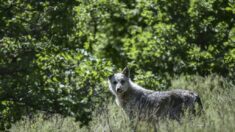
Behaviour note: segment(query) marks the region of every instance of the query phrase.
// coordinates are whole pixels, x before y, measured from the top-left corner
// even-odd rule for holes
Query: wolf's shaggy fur
[[[131,81],[128,68],[125,68],[122,73],[117,73],[109,77],[108,81],[110,90],[116,97],[116,103],[121,107],[131,119],[136,118],[139,120],[144,120],[152,122],[155,122],[162,118],[169,117],[169,118],[179,120],[181,116],[185,110],[189,110],[190,112],[195,113],[195,104],[198,103],[200,108],[202,108],[202,104],[198,94],[192,91],[177,89],[179,90],[166,91],[160,92],[158,91],[148,90],[136,84]]]

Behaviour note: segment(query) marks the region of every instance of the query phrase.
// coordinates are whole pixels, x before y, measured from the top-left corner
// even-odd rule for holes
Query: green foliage
[[[24,115],[32,115],[38,111],[43,111],[49,114],[59,113],[64,116],[74,116],[77,120],[81,121],[81,125],[87,125],[91,118],[91,113],[101,100],[106,92],[104,82],[109,74],[111,65],[109,61],[95,57],[85,49],[81,48],[87,40],[83,40],[84,35],[78,36],[73,28],[78,28],[75,23],[75,11],[70,9],[77,5],[78,2],[44,2],[40,1],[26,3],[28,2],[20,1],[2,1],[1,14],[3,17],[3,22],[1,26],[0,71],[0,126],[1,129],[9,128],[11,123],[17,121]]]
[[[108,75],[110,75],[113,69],[122,68],[127,65],[131,67],[132,74],[132,78],[140,84],[152,89],[167,89],[171,84],[169,80],[171,76],[182,74],[198,74],[203,76],[215,73],[233,78],[235,71],[235,32],[234,1],[230,0],[188,0],[184,1],[162,0],[155,0],[151,1],[139,0],[120,1],[116,0],[80,0],[60,1],[36,0],[38,1],[10,0],[0,0],[0,15],[1,19],[0,26],[0,129],[9,128],[11,123],[20,119],[25,115],[32,115],[37,111],[44,111],[50,114],[58,113],[64,116],[73,116],[82,123],[80,125],[87,125],[91,118],[91,111],[99,105],[107,95],[107,84],[104,83]]]

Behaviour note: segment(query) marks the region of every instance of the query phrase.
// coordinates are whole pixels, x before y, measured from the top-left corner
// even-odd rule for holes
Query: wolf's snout
[[[120,93],[122,92],[122,89],[121,88],[117,88],[117,92]]]

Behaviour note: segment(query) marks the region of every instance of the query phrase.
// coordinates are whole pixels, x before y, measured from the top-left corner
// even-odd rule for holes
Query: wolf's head
[[[109,76],[108,80],[109,86],[110,91],[115,95],[121,95],[127,91],[129,87],[130,83],[129,82],[130,72],[128,68],[126,66],[123,71],[121,73],[117,73],[110,76]]]

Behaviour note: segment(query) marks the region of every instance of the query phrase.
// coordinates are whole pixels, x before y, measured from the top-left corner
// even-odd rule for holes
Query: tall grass
[[[190,89],[198,92],[202,99],[203,104],[205,112],[202,116],[192,118],[184,117],[180,123],[172,120],[164,120],[159,122],[158,130],[163,132],[167,131],[180,132],[196,132],[200,131],[207,132],[213,131],[214,132],[222,132],[220,131],[230,132],[235,131],[235,87],[232,82],[222,77],[216,75],[212,75],[207,77],[193,76],[180,76],[172,79],[172,89],[176,89],[180,88],[185,89]],[[116,132],[127,132],[131,131],[130,122],[123,111],[115,104],[113,99],[110,99],[104,106],[97,109],[93,114],[93,119],[89,126],[80,128],[79,126],[79,122],[75,122],[73,118],[64,118],[58,115],[52,117],[48,119],[44,119],[42,114],[37,116],[33,119],[26,118],[14,124],[10,130],[10,131],[15,132],[66,132],[110,132],[108,131]],[[137,131],[153,131],[152,124],[148,124],[144,122],[138,122],[137,127]]]

